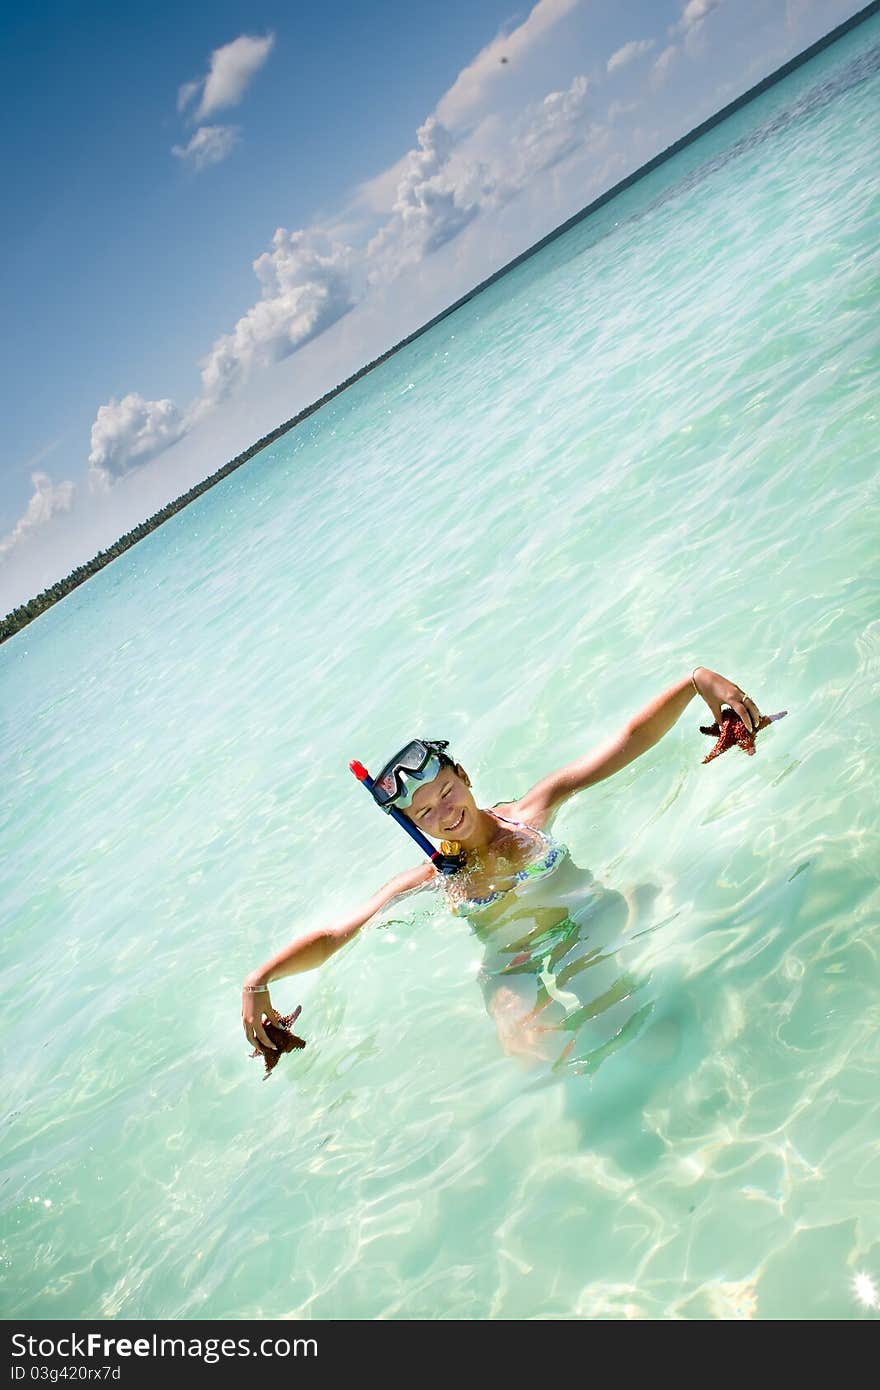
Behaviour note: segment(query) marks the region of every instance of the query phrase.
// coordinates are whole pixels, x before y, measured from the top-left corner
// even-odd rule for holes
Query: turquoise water
[[[0,848],[5,1046],[0,1255],[5,1317],[227,1318],[870,1317],[853,1280],[880,1282],[880,942],[877,913],[880,840],[873,768],[880,641],[876,558],[880,21],[872,19],[453,315],[171,521],[0,649]],[[761,736],[753,760],[734,752],[707,766],[696,701],[659,745],[616,777],[569,803],[555,825],[585,879],[641,903],[638,931],[594,932],[609,990],[622,980],[647,1020],[580,1077],[504,1052],[483,998],[481,938],[428,893],[387,912],[323,968],[274,987],[277,1008],[301,1004],[306,1047],[263,1084],[238,1022],[241,977],[295,936],[343,916],[413,858],[402,836],[371,807],[346,770],[352,756],[374,765],[414,732],[449,738],[484,806],[519,794],[551,768],[585,751],[699,661],[722,671],[786,719]],[[548,875],[543,908],[555,912],[565,895]],[[617,1033],[600,1009],[599,1044]]]

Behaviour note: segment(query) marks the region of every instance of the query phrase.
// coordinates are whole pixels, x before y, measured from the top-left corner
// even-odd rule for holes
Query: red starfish
[[[256,1048],[251,1057],[263,1056],[265,1063],[265,1080],[285,1052],[306,1047],[306,1041],[290,1032],[290,1026],[299,1016],[302,1006],[300,1005],[291,1014],[279,1018],[278,1024],[265,1020],[263,1026],[267,1035],[276,1046],[275,1050],[267,1047],[258,1040]]]
[[[738,744],[742,750],[750,756],[755,755],[755,735],[770,724],[787,715],[787,710],[770,716],[761,716],[758,726],[750,732],[746,727],[741,718],[733,709],[726,707],[721,710],[721,728],[716,722],[708,726],[700,726],[700,731],[706,735],[716,737],[717,741],[710,753],[703,759],[703,763],[707,763],[730,748]]]

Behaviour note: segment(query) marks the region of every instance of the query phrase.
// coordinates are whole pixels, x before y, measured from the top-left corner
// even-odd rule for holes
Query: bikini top
[[[510,892],[522,881],[540,876],[554,868],[568,853],[567,847],[536,827],[530,826],[525,823],[508,819],[495,812],[496,818],[512,826],[522,826],[535,833],[543,843],[541,855],[513,875],[513,882],[509,887],[492,893],[488,897],[467,899],[453,905],[452,910],[456,915],[468,915],[482,910]]]

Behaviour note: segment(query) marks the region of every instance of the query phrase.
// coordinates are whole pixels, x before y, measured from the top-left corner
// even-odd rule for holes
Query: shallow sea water
[[[880,1285],[880,957],[875,749],[880,631],[877,572],[880,21],[872,20],[713,130],[345,393],[0,648],[0,866],[6,1078],[0,1166],[0,1294],[6,1318],[854,1318],[877,1315],[856,1294]],[[753,760],[734,752],[707,766],[696,701],[654,751],[565,808],[555,826],[576,860],[611,891],[657,890],[636,931],[610,945],[651,1019],[586,1075],[565,1077],[504,1053],[477,982],[483,951],[471,928],[426,894],[384,914],[323,969],[275,986],[276,1007],[302,1005],[306,1047],[262,1083],[238,1022],[241,976],[296,935],[342,916],[413,858],[401,834],[372,808],[346,769],[352,756],[374,765],[412,734],[449,738],[484,806],[519,794],[546,771],[591,747],[698,661],[723,671],[785,720],[760,737]]]

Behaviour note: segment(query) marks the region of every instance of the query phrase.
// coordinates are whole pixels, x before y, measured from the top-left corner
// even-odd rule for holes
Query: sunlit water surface
[[[880,21],[872,20],[666,164],[366,378],[124,556],[0,649],[0,823],[5,1061],[0,1268],[4,1316],[45,1318],[862,1317],[880,1278],[880,998],[876,768],[878,658],[877,547]],[[366,930],[324,969],[276,986],[278,1008],[300,1003],[307,1046],[262,1083],[237,1017],[242,975],[296,935],[342,916],[414,856],[348,774],[352,756],[374,765],[412,734],[448,737],[486,805],[517,795],[552,767],[586,750],[698,661],[730,674],[767,709],[790,709],[747,760],[737,750],[705,767],[696,702],[659,746],[618,776],[569,804],[556,824],[577,865],[611,893],[643,899],[638,930],[605,933],[603,989],[629,979],[636,1025],[579,1075],[505,1053],[485,1005],[479,937],[430,894],[411,899]],[[598,1047],[627,1022],[597,1010]]]

